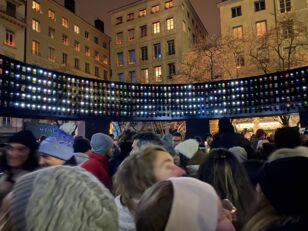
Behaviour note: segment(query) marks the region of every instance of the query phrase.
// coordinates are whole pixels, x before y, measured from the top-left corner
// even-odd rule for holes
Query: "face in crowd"
[[[25,163],[28,159],[30,154],[30,149],[24,145],[17,143],[9,143],[6,148],[6,159],[9,166],[13,168],[21,168]]]
[[[172,137],[172,141],[173,147],[174,147],[180,143],[182,142],[182,137],[180,136],[174,136]]]

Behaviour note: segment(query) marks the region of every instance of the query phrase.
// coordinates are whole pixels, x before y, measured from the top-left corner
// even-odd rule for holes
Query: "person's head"
[[[225,133],[234,132],[234,127],[233,127],[229,118],[224,117],[220,119],[218,124],[219,128],[219,133]]]
[[[23,176],[16,184],[12,193],[10,215],[10,219],[14,230],[30,230],[34,231],[51,230],[78,230],[82,231],[91,230],[107,230],[114,231],[118,230],[118,216],[113,197],[107,189],[92,175],[85,170],[79,168],[64,166],[58,166],[43,169]]]
[[[156,145],[163,146],[163,142],[161,140],[159,136],[151,132],[141,132],[143,133],[136,134],[133,138],[134,140],[132,146],[132,154],[136,153],[140,151],[144,148],[149,145]]]
[[[174,147],[180,143],[180,141],[181,143],[183,139],[181,133],[177,132],[176,132],[172,134],[172,141],[173,147]]]
[[[135,208],[135,203],[134,199],[139,199],[144,191],[156,182],[167,179],[171,177],[178,176],[178,167],[174,164],[172,156],[161,146],[148,146],[142,151],[130,156],[123,161],[115,175],[114,182],[115,190],[117,194],[121,195],[121,200],[124,206],[128,207],[133,212]]]
[[[37,168],[38,166],[37,150],[38,146],[36,139],[32,132],[28,130],[24,130],[17,133],[10,137],[6,146],[5,149],[4,155],[0,157],[0,168],[5,171],[12,169],[23,169],[31,171]]]
[[[104,155],[108,157],[110,157],[112,154],[113,142],[112,138],[108,135],[101,133],[97,133],[92,136],[90,144],[92,148],[92,151],[97,154]]]
[[[226,219],[223,213],[221,202],[214,189],[208,184],[192,178],[172,178],[168,180],[160,182],[154,185],[145,192],[141,198],[136,211],[136,225],[137,231],[162,231],[185,230],[194,230],[233,231],[234,228],[230,221]]]
[[[234,146],[234,147],[229,148],[229,150],[237,159],[240,163],[244,163],[242,162],[247,161],[247,154],[246,150],[242,147],[238,146]]]
[[[235,206],[238,210],[238,221],[239,225],[241,225],[250,209],[252,204],[254,195],[254,191],[246,172],[243,166],[239,162],[235,156],[229,151],[225,149],[213,149],[209,154],[199,169],[199,179],[210,184],[214,187],[221,199],[229,199]]]
[[[276,132],[275,131],[274,141],[277,148],[277,149],[282,148],[294,148],[300,145],[301,144],[301,140],[299,131],[297,127],[287,127],[283,128],[278,128]]]
[[[199,148],[199,143],[194,139],[188,139],[184,141],[175,146],[175,152],[179,155],[180,159],[180,163],[178,165],[183,168],[185,169],[187,164],[190,159],[192,159],[197,152]]]
[[[207,145],[204,146],[209,146],[210,147],[213,141],[213,135],[209,133],[209,134],[206,135],[205,140],[205,141]]]
[[[262,129],[258,129],[256,132],[256,137],[258,140],[262,140],[266,139],[266,134],[264,130]]]
[[[84,139],[83,137],[79,138],[79,137],[74,139],[73,150],[74,148],[74,153],[87,153],[90,149],[91,151],[91,147],[90,143],[88,139]]]

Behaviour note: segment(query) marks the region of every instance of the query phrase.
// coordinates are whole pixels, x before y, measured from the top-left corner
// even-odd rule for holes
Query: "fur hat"
[[[308,215],[308,201],[307,197],[308,193],[308,189],[305,185],[305,181],[308,177],[308,157],[285,157],[265,163],[265,165],[261,169],[259,175],[259,183],[261,187],[264,194],[274,208],[279,212],[286,215],[295,216]]]
[[[56,167],[51,167],[28,174],[22,177],[15,185],[12,194],[10,217],[14,230],[23,231],[61,230],[72,231],[78,230],[82,231],[95,230],[103,230],[114,231],[118,230],[118,216],[113,197],[107,189],[92,175],[85,170],[78,167],[58,166]]]
[[[9,138],[8,143],[18,143],[23,145],[29,148],[31,153],[36,151],[38,147],[38,142],[37,144],[36,139],[32,132],[28,130],[23,130],[19,132],[14,134],[13,136]]]
[[[182,142],[175,146],[175,150],[178,154],[182,154],[189,159],[190,159],[195,155],[199,148],[199,143],[194,139],[189,139]]]
[[[97,133],[92,136],[91,141],[90,143],[93,151],[97,154],[105,154],[108,150],[112,149],[113,145],[113,141],[111,137],[105,134],[101,133]]]

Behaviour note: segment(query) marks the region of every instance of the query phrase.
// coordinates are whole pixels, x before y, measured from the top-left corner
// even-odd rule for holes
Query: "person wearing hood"
[[[89,159],[89,155],[91,152],[91,146],[89,140],[82,137],[76,137],[74,140],[73,147],[74,151],[74,155],[76,159],[78,165],[80,165],[82,164]]]

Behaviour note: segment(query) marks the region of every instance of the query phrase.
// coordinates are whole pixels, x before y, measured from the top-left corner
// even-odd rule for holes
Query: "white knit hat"
[[[195,155],[199,148],[199,143],[194,139],[188,139],[175,146],[175,150],[178,154],[182,154],[183,155],[189,159],[190,159]]]

